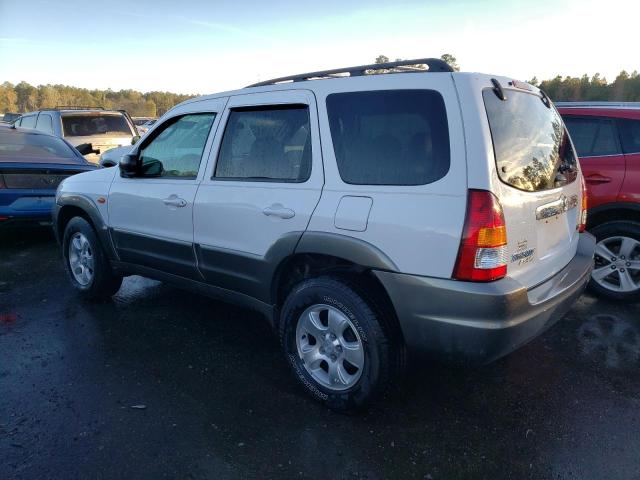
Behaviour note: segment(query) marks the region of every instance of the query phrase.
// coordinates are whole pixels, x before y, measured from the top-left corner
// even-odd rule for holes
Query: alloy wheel
[[[640,290],[640,242],[632,238],[623,236],[613,236],[599,241],[596,246],[595,257],[595,267],[592,273],[592,279],[603,288],[613,291],[626,293]]]
[[[355,326],[343,312],[332,306],[323,304],[318,304],[307,308],[299,318],[296,329],[296,343],[298,354],[303,363],[306,370],[311,376],[315,380],[325,388],[336,391],[346,390],[354,385],[361,377],[365,360],[363,344]]]

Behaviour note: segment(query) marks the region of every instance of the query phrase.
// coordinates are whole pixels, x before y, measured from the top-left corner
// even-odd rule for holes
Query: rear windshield
[[[79,163],[84,163],[68,145],[61,139],[56,137],[45,135],[12,131],[0,132],[0,159],[4,160],[17,161],[22,157],[50,157],[73,158],[78,159]]]
[[[132,135],[131,128],[123,115],[110,115],[102,114],[80,115],[75,114],[73,115],[67,115],[62,117],[64,137],[102,135],[112,134],[121,135]]]
[[[444,100],[438,92],[431,90],[391,90],[339,93],[327,96],[327,107],[334,149],[340,176],[345,183],[375,185],[422,185],[434,182],[445,176],[450,166],[449,134]]]
[[[534,94],[509,90],[505,101],[500,100],[491,89],[484,89],[483,95],[492,137],[498,173],[502,181],[518,189],[531,192],[555,188],[574,181],[577,175],[577,167],[576,156],[561,118],[554,107],[549,108],[544,104],[540,97]]]

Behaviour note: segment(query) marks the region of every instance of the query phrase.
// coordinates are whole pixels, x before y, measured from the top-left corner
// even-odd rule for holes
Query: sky
[[[438,57],[446,52],[455,56],[462,70],[499,74],[523,80],[599,73],[611,82],[621,70],[640,70],[638,19],[640,15],[640,0],[545,0],[407,1],[390,2],[349,0],[238,0],[234,1],[60,0],[0,0],[0,81],[71,85],[86,88],[134,89],[144,92],[159,90],[178,93],[205,94],[239,88],[255,82],[289,74],[370,63],[381,53],[392,59]]]

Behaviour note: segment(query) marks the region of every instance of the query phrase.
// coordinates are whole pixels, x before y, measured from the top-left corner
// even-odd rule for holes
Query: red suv
[[[597,237],[596,264],[589,286],[593,292],[605,297],[622,300],[636,300],[640,298],[640,103],[586,102],[560,102],[556,104],[568,129],[579,157],[588,192],[588,230]]]

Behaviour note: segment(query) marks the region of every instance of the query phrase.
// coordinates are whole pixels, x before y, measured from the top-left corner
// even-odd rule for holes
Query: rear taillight
[[[578,232],[584,232],[586,228],[587,220],[587,209],[588,199],[586,186],[585,181],[583,176],[581,176],[581,187],[582,193],[581,210],[579,222],[578,227]]]
[[[502,208],[498,200],[491,192],[480,190],[469,190],[466,215],[462,238],[453,275],[454,279],[469,281],[493,281],[504,277],[507,271],[506,260],[506,227]]]

